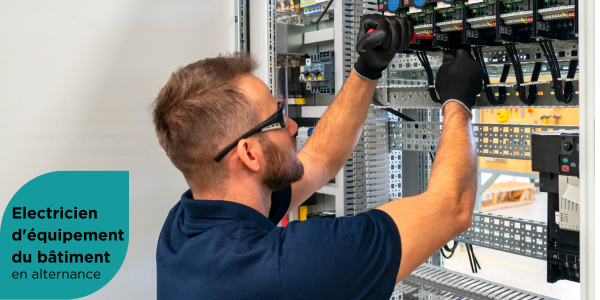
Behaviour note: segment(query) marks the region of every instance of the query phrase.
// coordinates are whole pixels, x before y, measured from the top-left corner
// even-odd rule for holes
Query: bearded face
[[[262,180],[263,184],[272,191],[279,191],[295,182],[299,181],[302,177],[304,172],[304,166],[298,159],[295,151],[291,150],[286,151],[277,147],[277,145],[271,141],[267,135],[262,135],[259,139],[265,154],[265,158],[267,163],[266,168],[265,175]]]

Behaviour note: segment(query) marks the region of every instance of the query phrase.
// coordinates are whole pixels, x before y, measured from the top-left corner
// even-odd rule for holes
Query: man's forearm
[[[309,157],[327,170],[330,178],[333,178],[338,171],[342,168],[350,156],[356,145],[360,136],[377,82],[364,79],[356,75],[353,71],[345,83],[342,89],[318,123],[307,143],[300,153],[302,156]]]
[[[448,103],[445,107],[443,128],[439,146],[435,159],[429,183],[428,192],[436,194],[443,194],[444,198],[457,202],[453,203],[447,203],[449,208],[455,208],[458,216],[464,216],[470,218],[473,208],[476,195],[477,185],[477,159],[470,115],[460,104],[454,103]]]

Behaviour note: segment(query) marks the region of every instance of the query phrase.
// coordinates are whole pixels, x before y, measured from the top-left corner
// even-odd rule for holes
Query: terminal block
[[[335,94],[334,77],[335,73],[334,62],[334,52],[330,50],[321,52],[306,59],[305,66],[301,66],[300,71],[300,81],[306,83],[306,89],[315,94],[320,94],[331,95]]]
[[[539,132],[532,134],[532,170],[540,172],[540,191],[548,193],[547,268],[547,281],[551,283],[561,280],[580,281],[580,239],[579,235],[580,221],[579,176],[579,131],[573,131],[547,132]]]

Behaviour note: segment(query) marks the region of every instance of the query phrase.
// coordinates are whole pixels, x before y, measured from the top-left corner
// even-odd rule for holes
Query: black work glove
[[[462,48],[457,50],[455,54],[451,52],[444,52],[443,63],[438,72],[435,85],[442,104],[442,112],[445,105],[449,102],[456,102],[462,105],[471,113],[471,107],[476,103],[476,96],[482,92],[482,83],[483,73],[480,65],[472,56],[469,48]]]
[[[414,29],[411,21],[406,18],[391,17],[375,14],[362,16],[356,46],[356,51],[360,56],[354,65],[354,69],[357,74],[365,79],[374,80],[381,78],[383,69],[385,70],[396,54],[402,51],[409,45],[414,33]],[[376,29],[372,33],[367,33],[370,29]]]

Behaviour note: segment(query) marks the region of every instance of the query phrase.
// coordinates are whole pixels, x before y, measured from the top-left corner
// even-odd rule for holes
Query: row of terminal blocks
[[[578,0],[428,0],[379,0],[379,11],[385,14],[411,18],[415,26],[415,33],[433,35],[433,47],[441,48],[448,47],[448,43],[457,36],[447,36],[450,32],[459,33],[459,42],[463,44],[492,46],[497,45],[501,42],[513,42],[526,43],[541,39],[565,40],[578,38],[577,12]]]

